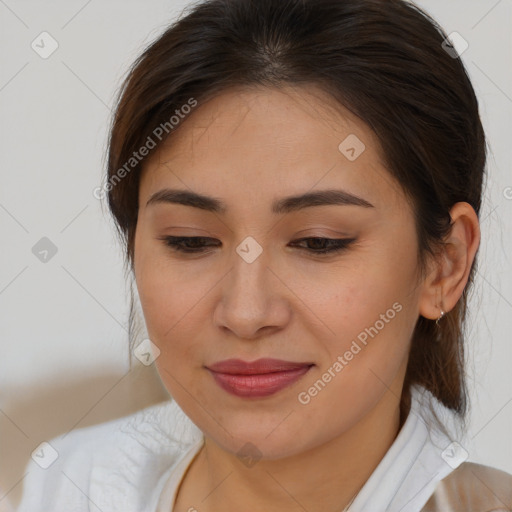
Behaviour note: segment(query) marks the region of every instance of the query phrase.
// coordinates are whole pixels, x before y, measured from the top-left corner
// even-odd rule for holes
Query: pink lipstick
[[[275,359],[265,358],[250,362],[237,359],[231,359],[218,362],[207,367],[210,371],[216,382],[222,389],[236,396],[248,398],[256,398],[269,396],[292,384],[309,371],[313,363],[307,363],[293,362]]]

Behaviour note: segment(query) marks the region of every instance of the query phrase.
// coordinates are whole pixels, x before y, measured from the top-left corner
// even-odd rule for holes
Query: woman
[[[447,413],[452,413],[463,432],[467,400],[464,367],[464,319],[480,240],[479,219],[486,154],[484,134],[474,91],[456,49],[436,22],[413,5],[401,0],[211,0],[200,3],[147,48],[133,66],[120,93],[109,142],[107,184],[96,194],[106,197],[125,246],[127,268],[133,272],[150,340],[134,343],[135,353],[148,364],[154,359],[159,375],[173,399],[122,419],[79,430],[49,443],[59,456],[47,470],[31,467],[20,510],[275,511],[393,511],[508,510],[512,505],[512,475],[471,462]]]

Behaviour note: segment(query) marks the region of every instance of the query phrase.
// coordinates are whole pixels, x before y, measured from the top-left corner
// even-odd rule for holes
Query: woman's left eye
[[[310,237],[294,241],[294,243],[302,242],[306,242],[313,241],[313,248],[303,248],[311,253],[318,254],[324,254],[338,252],[346,249],[349,245],[355,241],[355,238],[339,239],[335,239],[316,237]]]
[[[184,253],[204,253],[206,248],[219,246],[220,242],[208,237],[190,237],[166,236],[159,239],[164,240],[164,244],[173,250]],[[305,242],[311,247],[298,247],[313,254],[325,254],[337,252],[346,249],[349,245],[355,241],[355,238],[341,239],[335,239],[316,237],[310,237],[293,241],[291,244],[296,244]],[[204,241],[213,241],[218,243],[209,244],[205,244]],[[310,245],[311,240],[313,243],[313,248]]]

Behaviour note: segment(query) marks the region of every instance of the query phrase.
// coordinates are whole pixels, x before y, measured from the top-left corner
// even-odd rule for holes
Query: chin
[[[224,450],[233,454],[242,459],[262,459],[271,460],[285,458],[302,452],[307,449],[308,440],[302,439],[303,435],[289,424],[287,429],[281,427],[282,418],[272,423],[271,427],[263,427],[254,421],[250,424],[238,425],[229,425],[225,427],[234,437],[230,437],[223,429],[217,430],[207,435]],[[315,441],[309,440],[313,446]]]

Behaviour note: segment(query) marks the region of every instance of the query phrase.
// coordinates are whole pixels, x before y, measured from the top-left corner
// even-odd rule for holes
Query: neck
[[[349,430],[328,442],[296,455],[280,459],[262,459],[250,467],[245,466],[236,455],[225,451],[210,438],[205,437],[205,443],[189,469],[185,486],[179,491],[182,499],[178,500],[185,510],[189,510],[192,496],[201,512],[251,510],[282,511],[310,511],[341,510],[350,503],[380,462],[394,441],[401,427],[399,398],[393,392],[386,392],[374,408]],[[198,495],[204,501],[198,502]],[[193,493],[189,485],[194,485]]]

